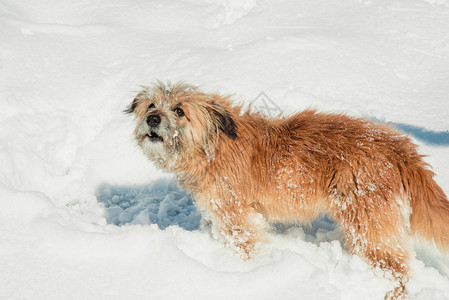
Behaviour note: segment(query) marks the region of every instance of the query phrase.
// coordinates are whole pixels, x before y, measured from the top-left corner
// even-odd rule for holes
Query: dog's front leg
[[[208,216],[212,222],[212,232],[213,236],[223,240],[225,244],[235,251],[242,259],[247,260],[251,259],[257,251],[257,247],[264,241],[264,236],[266,225],[265,221],[261,214],[256,213],[253,208],[248,205],[232,193],[226,193],[226,195],[221,194],[220,197],[214,196],[208,199],[209,204],[205,209]]]

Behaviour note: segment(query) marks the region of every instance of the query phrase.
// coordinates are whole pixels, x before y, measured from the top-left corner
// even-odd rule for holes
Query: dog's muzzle
[[[152,129],[156,129],[159,125],[161,122],[161,117],[158,115],[149,115],[146,120],[146,122],[150,128],[150,130],[150,132],[146,135],[148,139],[152,142],[163,142],[163,138],[159,135],[153,130],[151,130]]]

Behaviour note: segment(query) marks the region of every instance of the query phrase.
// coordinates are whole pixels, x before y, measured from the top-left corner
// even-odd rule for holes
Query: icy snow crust
[[[344,248],[341,233],[330,220],[319,220],[307,228],[277,224],[274,228],[270,243],[262,247],[260,255],[251,262],[242,262],[228,249],[211,237],[207,229],[200,229],[200,215],[195,209],[192,198],[179,188],[170,176],[157,170],[143,156],[132,139],[133,121],[123,111],[143,85],[156,80],[186,80],[205,89],[235,94],[234,99],[246,104],[263,91],[286,114],[309,107],[396,123],[400,129],[411,133],[438,175],[436,180],[449,193],[449,6],[446,0],[370,0],[239,1],[225,0],[133,1],[3,0],[0,7],[0,299],[381,299],[391,287],[390,281],[375,275],[359,257],[349,254]],[[417,244],[408,299],[449,299],[449,259],[421,244]]]

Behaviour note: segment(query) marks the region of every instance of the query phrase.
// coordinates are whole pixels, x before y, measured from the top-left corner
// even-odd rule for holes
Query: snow
[[[193,204],[193,199],[178,187],[171,176],[158,170],[145,158],[132,139],[133,120],[122,112],[142,87],[158,80],[185,80],[206,90],[233,94],[236,101],[246,105],[263,92],[265,106],[271,101],[276,109],[289,113],[311,107],[330,112],[340,112],[396,124],[399,129],[410,132],[436,173],[436,181],[449,193],[449,10],[447,0],[313,0],[295,1],[217,0],[133,1],[5,0],[0,3],[0,267],[0,299],[381,299],[392,286],[390,281],[373,273],[361,259],[346,252],[338,229],[329,220],[319,220],[309,228],[277,226],[269,244],[262,247],[260,255],[250,262],[243,262],[199,225],[200,216]],[[418,242],[407,299],[449,299],[449,258]]]

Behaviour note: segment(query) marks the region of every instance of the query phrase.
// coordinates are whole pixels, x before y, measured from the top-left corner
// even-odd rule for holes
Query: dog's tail
[[[408,178],[404,185],[408,185],[410,197],[411,211],[410,224],[412,233],[420,238],[424,238],[429,241],[435,243],[437,247],[446,252],[449,252],[449,200],[439,185],[433,180],[434,173],[428,169],[428,165],[421,160],[408,167]]]

